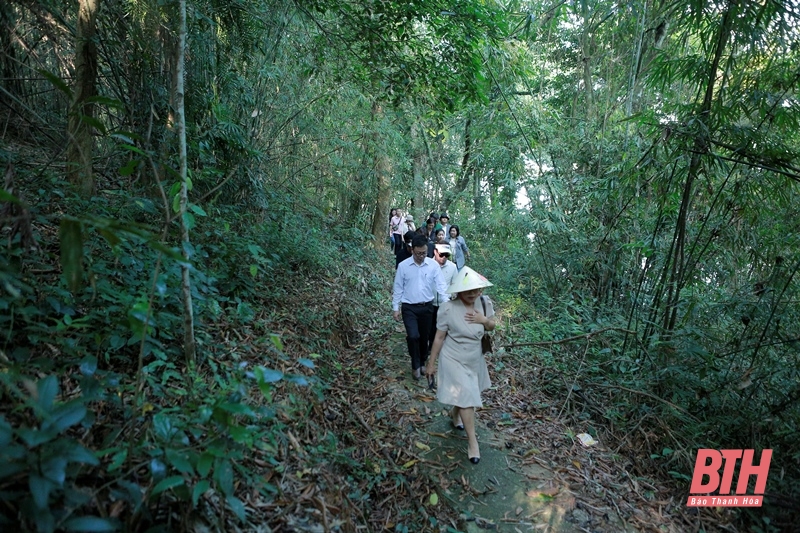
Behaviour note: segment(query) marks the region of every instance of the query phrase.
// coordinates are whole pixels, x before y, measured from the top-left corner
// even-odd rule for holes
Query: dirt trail
[[[536,456],[540,453],[535,447],[524,450],[515,449],[520,444],[509,439],[500,428],[510,423],[501,406],[487,404],[477,413],[477,429],[481,450],[481,463],[474,465],[467,461],[465,432],[453,428],[445,406],[435,400],[435,393],[427,389],[426,379],[412,380],[403,334],[397,331],[390,338],[387,356],[377,356],[377,367],[383,375],[385,389],[388,393],[382,403],[386,413],[393,411],[400,417],[397,426],[412,433],[419,470],[431,479],[429,495],[419,496],[430,506],[432,497],[439,500],[438,505],[447,504],[458,512],[460,518],[457,530],[472,532],[488,530],[508,532],[543,531],[566,533],[586,530],[590,517],[586,511],[576,506],[575,497],[544,460]],[[635,531],[616,517],[608,517],[609,523],[615,531]]]

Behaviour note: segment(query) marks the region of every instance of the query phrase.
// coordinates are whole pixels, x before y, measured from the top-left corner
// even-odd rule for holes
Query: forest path
[[[415,461],[422,475],[428,476],[428,495],[417,495],[425,506],[432,506],[431,496],[439,505],[447,504],[457,511],[461,520],[456,528],[461,531],[474,532],[485,530],[508,532],[544,531],[567,533],[585,531],[590,521],[590,514],[576,506],[576,500],[569,487],[543,459],[537,457],[541,452],[535,447],[519,450],[519,440],[510,439],[500,428],[514,423],[502,406],[488,404],[477,412],[476,424],[481,450],[481,462],[476,466],[468,462],[466,434],[452,427],[446,406],[435,400],[435,392],[428,390],[426,379],[412,379],[402,325],[398,325],[389,337],[385,355],[377,354],[376,365],[386,393],[381,410],[398,416],[397,426],[413,435],[414,449],[409,450],[415,458],[405,464],[411,467]],[[608,531],[636,531],[614,517],[609,517]],[[542,449],[549,447],[548,443],[540,443]]]

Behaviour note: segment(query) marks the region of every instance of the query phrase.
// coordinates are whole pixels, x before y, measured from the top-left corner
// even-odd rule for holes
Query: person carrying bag
[[[475,408],[482,407],[481,392],[492,386],[484,354],[486,334],[496,326],[494,309],[491,300],[482,294],[483,289],[493,285],[487,279],[466,265],[454,278],[447,292],[456,295],[456,299],[441,303],[438,311],[437,330],[425,372],[431,384],[433,375],[437,373],[437,399],[442,403],[452,405],[451,415],[454,428],[466,430],[468,441],[467,455],[470,462],[476,465],[480,460],[480,452],[475,429]],[[437,371],[436,362],[441,354],[441,358]],[[476,303],[480,297],[481,303]]]

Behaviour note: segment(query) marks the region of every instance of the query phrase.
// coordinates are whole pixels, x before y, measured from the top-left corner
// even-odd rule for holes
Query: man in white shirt
[[[442,302],[449,299],[448,286],[445,282],[439,264],[427,256],[428,244],[426,236],[416,235],[412,241],[412,256],[399,264],[395,276],[392,307],[394,320],[398,321],[402,318],[406,330],[408,349],[411,360],[414,379],[421,378],[421,370],[426,364],[428,352],[428,342],[432,320],[434,295],[438,295]]]
[[[457,266],[453,262],[449,261],[451,254],[451,247],[447,244],[435,244],[434,259],[440,266],[443,279],[448,287],[451,285],[453,279],[458,272]],[[439,306],[451,298],[443,299],[436,292],[433,302],[433,308],[432,321],[429,336],[429,341],[426,354],[429,354],[435,337]]]

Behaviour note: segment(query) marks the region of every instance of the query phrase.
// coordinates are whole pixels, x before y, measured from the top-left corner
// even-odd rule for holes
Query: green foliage
[[[0,478],[5,484],[10,483],[18,489],[7,493],[4,501],[20,509],[22,521],[33,525],[37,531],[50,532],[58,529],[92,531],[112,531],[118,528],[116,521],[87,515],[81,516],[80,508],[84,507],[91,498],[85,489],[86,485],[81,479],[91,467],[95,467],[100,463],[95,454],[71,436],[71,428],[79,425],[86,429],[91,427],[94,418],[87,408],[87,395],[67,401],[56,401],[62,396],[56,376],[50,375],[37,381],[19,376],[12,372],[1,375],[4,389],[11,392],[15,408],[9,411],[9,420],[0,415],[0,456],[2,467]],[[82,375],[79,379],[89,389],[96,388],[97,383],[93,376],[94,361],[88,360],[81,365]],[[13,524],[14,520],[4,516],[6,524]],[[17,387],[21,380],[23,387]]]
[[[725,6],[671,4],[675,11],[652,11],[646,2],[611,6],[586,3],[589,17],[567,5],[543,5],[536,24],[520,22],[519,31],[537,32],[527,43],[534,67],[498,82],[503,94],[531,93],[504,101],[505,109],[491,109],[492,126],[472,140],[480,151],[475,166],[481,169],[481,190],[459,195],[452,209],[473,252],[475,267],[493,280],[511,342],[550,342],[609,328],[604,334],[546,347],[521,347],[514,350],[560,375],[574,376],[591,403],[602,401],[605,407],[590,413],[614,425],[649,426],[664,438],[650,443],[654,469],[684,488],[698,447],[772,448],[792,458],[799,427],[795,301],[798,292],[796,227],[792,207],[796,194],[798,145],[794,121],[800,119],[787,79],[796,79],[798,55],[785,38],[786,22],[797,18],[783,6],[736,6],[729,41],[720,41]],[[518,148],[504,162],[491,135],[516,130],[531,142],[504,143]],[[487,109],[471,115],[478,132]],[[551,394],[564,395],[559,379],[553,379]],[[495,180],[507,168],[513,168],[511,180]],[[577,377],[584,341],[590,345]],[[708,89],[712,90],[709,107],[701,112]],[[786,483],[770,478],[775,487],[791,490]],[[514,168],[513,159],[524,159],[524,168]],[[718,53],[713,47],[719,42],[729,43]],[[717,54],[719,71],[712,71]]]
[[[72,499],[91,475],[100,479],[127,508],[118,527],[131,530],[160,522],[175,503],[201,507],[211,489],[221,495],[238,520],[244,507],[230,484],[249,475],[240,461],[284,445],[283,423],[306,412],[298,390],[311,397],[324,394],[324,385],[308,378],[334,375],[337,347],[359,342],[349,338],[362,310],[335,308],[311,299],[287,311],[274,304],[310,287],[319,300],[356,296],[367,310],[385,306],[385,282],[361,253],[376,214],[376,153],[385,159],[397,204],[419,215],[444,207],[461,226],[478,270],[490,277],[512,342],[558,342],[517,350],[524,360],[544,364],[550,394],[563,395],[561,376],[569,376],[598,407],[587,414],[615,426],[637,427],[663,436],[648,443],[652,469],[684,488],[695,447],[770,447],[794,461],[800,423],[798,380],[798,199],[797,12],[790,3],[510,2],[502,7],[492,2],[195,2],[190,7],[187,76],[192,287],[198,320],[199,370],[181,365],[180,253],[178,243],[169,57],[174,57],[174,5],[149,1],[104,5],[97,25],[101,53],[94,126],[99,190],[94,202],[79,203],[49,172],[60,145],[71,87],[65,82],[75,10],[14,0],[1,8],[0,35],[13,35],[3,60],[4,136],[21,144],[0,149],[2,163],[13,163],[20,174],[10,191],[0,191],[7,253],[0,255],[0,325],[5,383],[2,434],[12,453],[50,422],[48,439],[7,461],[20,469],[6,478],[30,528],[35,527],[37,503],[46,506],[42,526],[76,530],[110,528],[94,504]],[[350,456],[332,435],[318,453],[349,470],[353,498],[364,498],[381,478]],[[57,432],[36,399],[50,376],[58,376],[59,392],[49,407],[84,406],[85,418]],[[42,474],[42,453],[62,457],[70,441],[96,455],[99,465],[65,459],[62,475]],[[276,331],[291,330],[317,357],[291,358]],[[789,466],[778,490],[796,491],[797,467]],[[40,250],[28,243],[27,230],[43,245]],[[774,527],[757,519],[747,530]],[[48,157],[27,152],[32,142]]]
[[[8,505],[0,514],[3,523],[39,531],[93,531],[134,530],[163,521],[153,510],[178,504],[199,510],[210,493],[218,494],[235,520],[247,522],[247,511],[237,486],[258,486],[267,497],[279,490],[259,477],[264,474],[243,466],[258,455],[268,471],[284,468],[275,458],[286,441],[287,422],[305,419],[312,404],[301,398],[322,396],[323,385],[315,376],[318,362],[308,357],[290,358],[280,337],[272,331],[271,302],[286,295],[293,282],[321,271],[340,276],[368,301],[383,280],[356,267],[344,274],[340,255],[347,250],[349,262],[358,261],[361,252],[353,246],[349,231],[336,236],[347,240],[336,241],[298,215],[269,219],[214,206],[195,220],[196,244],[191,251],[194,298],[202,325],[198,330],[202,370],[196,372],[181,365],[180,254],[169,246],[177,227],[162,242],[153,229],[160,219],[147,198],[118,196],[87,213],[89,204],[75,197],[59,198],[58,214],[50,214],[48,204],[31,205],[38,222],[37,234],[50,247],[45,235],[59,235],[63,276],[48,266],[51,257],[29,254],[15,243],[0,268],[3,281],[0,321],[8,353],[3,352],[3,413],[0,417],[1,477]],[[244,345],[216,345],[217,323],[252,332],[258,338]],[[310,329],[331,332],[331,321],[353,322],[352,309],[338,317],[323,311],[305,318]],[[335,437],[321,453],[332,454],[335,461],[351,464],[351,460],[336,453]],[[124,512],[113,519],[106,518],[110,501],[124,503]],[[257,359],[235,355],[238,349],[259,354]],[[45,275],[31,273],[20,265],[36,265]],[[303,234],[302,247],[286,235]],[[58,191],[66,185],[53,179],[48,185]]]
[[[244,506],[234,491],[234,480],[239,477],[247,484],[256,482],[247,471],[236,467],[246,454],[256,449],[268,455],[275,453],[283,425],[276,421],[271,391],[283,378],[300,386],[308,384],[308,379],[259,367],[253,372],[234,372],[227,383],[217,379],[213,388],[206,388],[200,376],[194,376],[192,394],[181,387],[180,374],[148,368],[147,378],[161,406],[145,403],[138,414],[122,408],[126,422],[142,426],[146,431],[133,440],[119,438],[126,433],[124,425],[115,429],[109,420],[102,421],[86,406],[106,404],[104,410],[117,411],[123,406],[107,404],[114,398],[113,390],[126,395],[130,390],[106,372],[96,373],[96,361],[88,359],[81,364],[80,386],[84,393],[77,398],[64,403],[55,401],[60,396],[57,379],[52,375],[35,383],[15,372],[3,375],[4,385],[14,391],[19,380],[30,390],[30,397],[19,392],[17,401],[31,405],[31,415],[17,407],[12,416],[17,421],[27,419],[34,422],[30,426],[21,422],[15,426],[0,417],[0,440],[3,444],[3,467],[0,478],[27,489],[15,492],[5,501],[21,509],[20,520],[40,531],[53,531],[61,528],[106,531],[116,530],[121,526],[117,521],[79,515],[92,504],[86,489],[96,486],[86,470],[106,479],[116,499],[127,502],[133,514],[128,519],[133,520],[151,504],[169,496],[194,506],[210,488],[222,495],[239,520],[245,520]],[[102,449],[92,452],[68,434],[71,427],[81,424],[84,435],[100,422],[111,435],[102,442]],[[144,484],[127,465],[146,464],[150,485]],[[254,387],[264,396],[259,400],[247,398]],[[275,491],[271,485],[260,483],[262,490]],[[182,404],[179,408],[167,406],[173,402]]]
[[[369,5],[359,2],[338,2],[316,1],[310,3],[306,13],[322,29],[321,40],[333,60],[340,60],[340,69],[351,69],[348,77],[362,82],[383,97],[387,97],[397,104],[408,98],[419,99],[436,108],[455,109],[467,101],[486,98],[488,81],[481,52],[486,43],[504,37],[507,30],[503,13],[493,2],[467,2],[453,3],[433,1],[391,2]],[[337,46],[330,48],[332,38]]]

